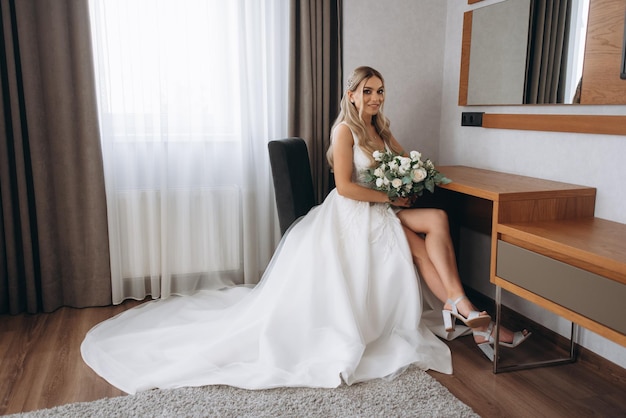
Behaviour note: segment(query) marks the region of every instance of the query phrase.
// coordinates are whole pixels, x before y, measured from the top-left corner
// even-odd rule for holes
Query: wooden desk
[[[497,228],[498,247],[494,283],[504,289],[530,301],[621,345],[626,347],[626,317],[620,313],[626,296],[626,225],[598,218],[586,218],[578,219],[501,224]]]
[[[460,224],[490,235],[491,241],[490,266],[490,281],[496,285],[496,333],[499,333],[501,288],[506,290],[572,321],[572,335],[576,323],[626,347],[626,320],[618,313],[626,296],[626,225],[594,217],[596,188],[588,187],[462,166],[440,166],[439,170],[452,180],[451,184],[440,186],[435,195],[444,208],[449,211],[453,238]],[[570,357],[556,360],[504,368],[510,370],[575,361],[574,342],[571,341]],[[494,372],[502,371],[494,360]]]
[[[442,190],[453,192],[444,194],[445,206],[450,209],[451,216],[457,218],[452,222],[457,222],[479,231],[489,233],[491,237],[490,282],[495,283],[497,239],[498,225],[508,223],[582,218],[594,216],[596,189],[589,187],[463,166],[440,166],[439,170],[452,180],[450,184],[439,186]]]

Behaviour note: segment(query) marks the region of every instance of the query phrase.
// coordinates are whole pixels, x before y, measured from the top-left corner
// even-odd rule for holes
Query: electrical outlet
[[[482,126],[482,120],[484,112],[462,112],[462,115],[461,126],[473,126],[478,127]]]

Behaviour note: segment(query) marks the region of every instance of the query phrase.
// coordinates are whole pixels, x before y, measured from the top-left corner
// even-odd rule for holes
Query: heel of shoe
[[[453,318],[452,312],[448,310],[442,310],[443,320],[445,329],[447,332],[451,332],[455,330],[455,322]]]
[[[491,362],[495,361],[494,360],[494,349],[491,343],[487,342],[477,344],[478,347]]]

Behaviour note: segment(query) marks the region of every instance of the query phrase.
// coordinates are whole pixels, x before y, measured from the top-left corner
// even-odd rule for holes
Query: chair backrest
[[[316,204],[308,152],[305,141],[301,138],[286,138],[269,141],[268,147],[278,214],[281,231],[282,235],[296,219],[306,214]]]

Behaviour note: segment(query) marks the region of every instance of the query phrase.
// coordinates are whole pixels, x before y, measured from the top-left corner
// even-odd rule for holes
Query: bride
[[[456,337],[454,323],[458,319],[473,330],[475,340],[488,356],[493,353],[492,323],[487,313],[478,311],[465,296],[457,271],[445,213],[436,209],[410,209],[410,199],[400,198],[390,201],[386,194],[366,186],[362,173],[374,163],[372,156],[373,150],[391,150],[402,155],[404,151],[389,130],[389,123],[381,111],[385,94],[382,74],[369,67],[358,67],[350,76],[339,114],[332,131],[328,159],[334,171],[336,187],[323,202],[294,224],[285,234],[258,285],[254,287],[234,286],[146,303],[99,324],[88,332],[81,346],[82,358],[93,370],[113,385],[128,393],[151,389],[222,384],[249,389],[280,387],[334,387],[382,377],[392,378],[410,365],[452,374],[451,356],[448,347],[432,331],[445,338]],[[501,344],[516,346],[529,336],[527,331],[513,333],[503,328],[500,333]],[[423,302],[427,298],[439,313],[436,321],[425,317]],[[429,288],[421,289],[415,265]]]

